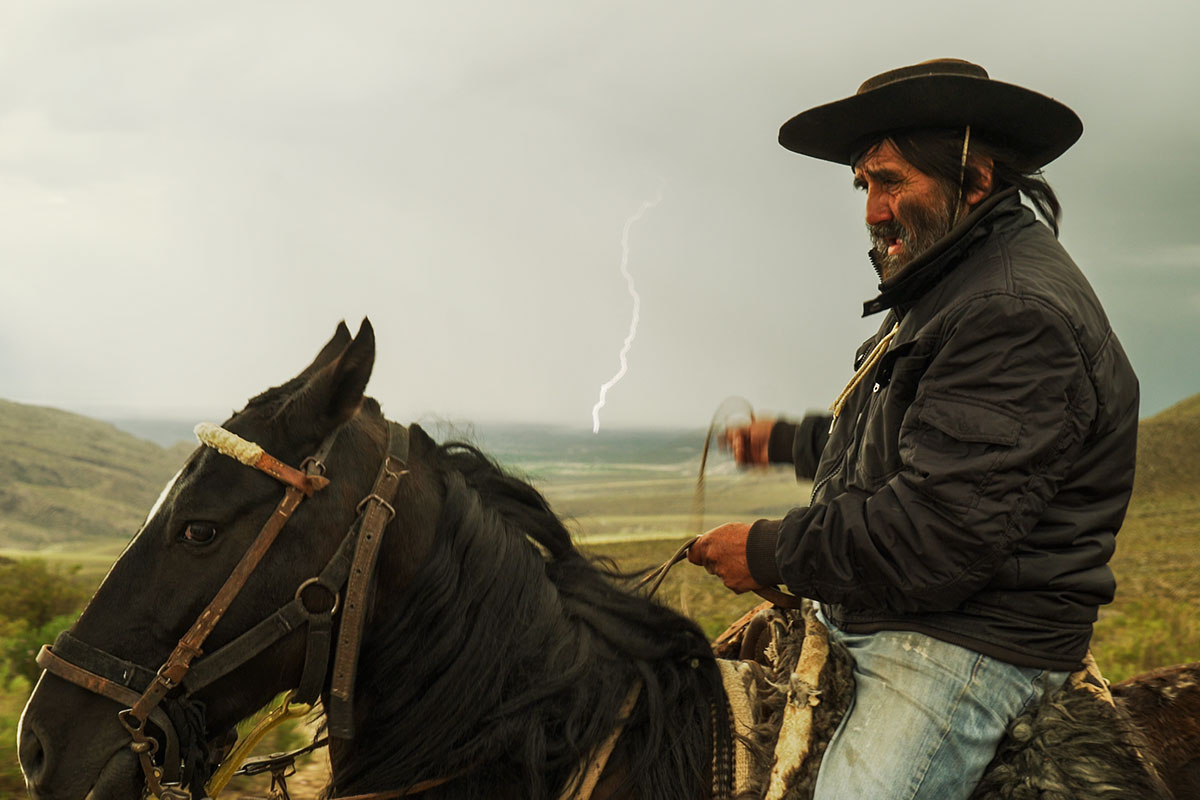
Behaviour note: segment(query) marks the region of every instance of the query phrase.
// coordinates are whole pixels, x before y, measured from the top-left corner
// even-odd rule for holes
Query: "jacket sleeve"
[[[797,478],[810,479],[815,476],[822,453],[829,438],[832,416],[828,414],[807,414],[796,428],[793,443],[793,460]]]
[[[808,414],[798,424],[778,419],[771,431],[768,450],[770,463],[787,463],[794,464],[797,479],[810,479],[815,475],[821,454],[829,437],[829,428],[832,417],[827,414]]]
[[[881,609],[907,613],[952,609],[987,584],[1019,541],[1032,529],[1079,452],[1096,409],[1095,394],[1070,321],[1042,302],[1005,295],[992,295],[966,303],[941,328],[941,339],[923,372],[913,401],[902,415],[898,445],[900,470],[873,492],[852,488],[812,507],[795,509],[775,526],[759,524],[754,546],[762,550],[764,539],[775,533],[776,572],[793,592],[853,609]],[[758,574],[767,577],[771,571],[760,563]]]

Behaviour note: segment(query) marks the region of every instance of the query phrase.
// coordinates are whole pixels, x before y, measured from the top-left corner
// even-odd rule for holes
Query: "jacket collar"
[[[995,230],[997,222],[1002,218],[1011,216],[1022,208],[1017,187],[1009,187],[984,200],[949,232],[916,258],[897,277],[879,284],[880,295],[864,303],[863,317],[892,308],[902,309],[916,301],[948,272],[961,262],[961,256],[974,244]]]

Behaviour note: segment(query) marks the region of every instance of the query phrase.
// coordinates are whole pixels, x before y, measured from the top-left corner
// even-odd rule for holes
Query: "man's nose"
[[[875,225],[892,221],[893,217],[890,205],[881,194],[873,191],[868,193],[866,205],[866,223],[869,225]]]

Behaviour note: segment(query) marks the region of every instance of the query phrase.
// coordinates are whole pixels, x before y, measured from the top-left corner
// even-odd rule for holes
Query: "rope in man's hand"
[[[705,478],[710,445],[718,428],[725,429],[727,420],[734,414],[729,407],[735,404],[743,408],[753,426],[755,419],[752,405],[742,397],[731,397],[722,402],[714,414],[705,437],[693,500],[692,521],[696,534],[680,546],[668,560],[640,580],[637,589],[649,585],[646,596],[654,596],[673,566],[685,559],[704,567],[711,573],[719,575],[728,587],[736,592],[753,591],[774,604],[786,608],[799,608],[800,598],[756,583],[744,563],[745,541],[751,525],[743,523],[729,523],[704,533]],[[762,462],[766,464],[764,443]],[[734,444],[734,456],[738,455]]]

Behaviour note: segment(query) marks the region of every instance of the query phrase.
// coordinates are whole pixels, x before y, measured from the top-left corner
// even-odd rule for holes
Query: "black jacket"
[[[773,455],[795,462],[798,476],[815,479],[811,504],[776,520],[754,524],[746,550],[752,573],[760,583],[785,583],[793,592],[819,600],[837,623],[850,631],[915,630],[1022,666],[1074,670],[1086,652],[1099,605],[1111,602],[1116,582],[1108,565],[1133,485],[1138,405],[1138,381],[1089,284],[1049,230],[1008,190],[986,200],[953,233],[917,260],[865,307],[866,312],[888,311],[878,334],[859,348],[855,367],[898,320],[898,332],[876,367],[851,394],[830,432],[828,416],[809,416],[798,426],[780,422],[773,431]]]

